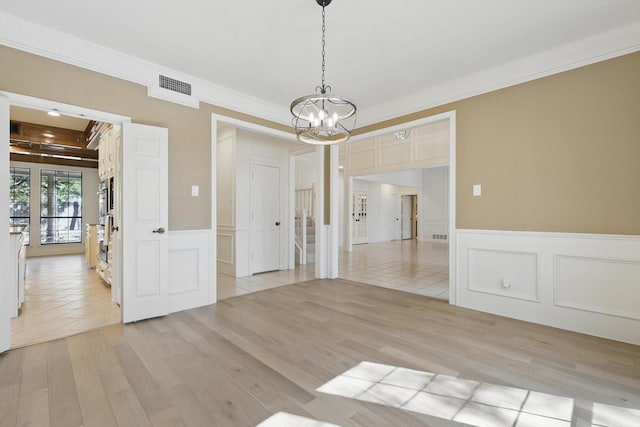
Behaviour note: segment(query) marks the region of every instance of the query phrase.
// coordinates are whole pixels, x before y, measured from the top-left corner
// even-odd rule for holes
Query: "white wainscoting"
[[[597,336],[640,345],[640,236],[470,230],[458,229],[456,233],[457,243],[457,265],[456,269],[457,305],[469,308]]]
[[[169,312],[176,312],[210,304],[216,301],[216,289],[214,259],[210,254],[212,246],[209,241],[211,233],[209,230],[196,230],[192,231],[169,231]]]

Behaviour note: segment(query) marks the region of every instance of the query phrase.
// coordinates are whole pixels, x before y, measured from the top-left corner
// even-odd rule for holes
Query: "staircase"
[[[304,265],[315,262],[315,220],[313,216],[315,197],[315,191],[313,185],[311,188],[301,189],[297,189],[295,195],[295,203],[296,207],[295,214],[295,252],[296,264]]]

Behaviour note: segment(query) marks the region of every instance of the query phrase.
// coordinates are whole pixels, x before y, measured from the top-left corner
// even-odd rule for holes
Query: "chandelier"
[[[355,124],[356,118],[356,104],[351,100],[331,93],[332,87],[325,84],[325,7],[330,4],[332,0],[315,0],[322,8],[322,76],[321,85],[316,87],[316,93],[298,98],[291,103],[290,110],[293,116],[292,124],[295,129],[298,140],[304,143],[319,145],[327,145],[340,143],[348,140]]]

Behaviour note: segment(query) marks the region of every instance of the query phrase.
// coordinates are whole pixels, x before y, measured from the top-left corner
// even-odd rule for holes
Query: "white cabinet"
[[[121,137],[120,126],[118,125],[112,125],[101,135],[98,146],[99,151],[98,154],[98,174],[101,179],[105,179],[114,176],[117,158],[117,151]]]
[[[87,265],[92,268],[96,267],[99,261],[99,253],[98,228],[98,224],[90,224],[86,223],[85,246],[85,257]]]
[[[7,283],[9,287],[9,292],[8,292],[10,304],[9,309],[11,318],[17,317],[19,313],[19,309],[24,301],[25,278],[26,272],[26,252],[23,244],[24,238],[21,227],[10,227],[10,248],[9,253],[10,259],[8,277]]]

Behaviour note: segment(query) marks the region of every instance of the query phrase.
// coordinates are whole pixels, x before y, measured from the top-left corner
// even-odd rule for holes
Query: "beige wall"
[[[131,117],[133,122],[169,128],[169,230],[210,229],[211,183],[211,113],[217,113],[280,129],[287,128],[263,120],[204,104],[198,110],[153,98],[147,96],[146,87],[2,46],[0,46],[0,90],[56,101]],[[191,188],[194,184],[200,186],[200,197],[191,197]]]
[[[417,113],[359,130],[372,130],[450,110],[457,110],[457,228],[620,234],[640,234],[640,64],[640,52],[628,55]],[[472,197],[472,184],[482,184],[482,197]]]
[[[626,234],[640,234],[640,193],[636,188],[640,180],[640,78],[640,52],[482,95],[363,128],[359,132],[380,128],[454,109],[457,113],[457,228],[464,228]],[[210,228],[210,113],[217,112],[280,129],[285,127],[204,104],[197,110],[148,97],[145,87],[0,46],[0,89],[130,116],[136,122],[169,128],[170,229]],[[483,197],[471,197],[472,184],[483,184]],[[192,184],[201,185],[200,198],[192,198],[189,191]]]

